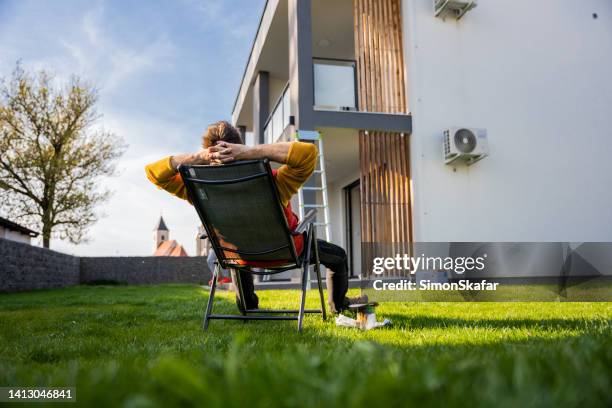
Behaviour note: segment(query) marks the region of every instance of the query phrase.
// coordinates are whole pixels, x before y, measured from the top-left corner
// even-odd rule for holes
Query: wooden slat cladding
[[[359,107],[360,111],[391,113],[408,113],[406,96],[400,4],[400,0],[353,0],[354,13],[355,49],[357,73]]]
[[[411,234],[411,203],[408,135],[390,132],[360,130],[361,201],[362,274],[371,271],[373,257],[393,257],[397,254],[410,254]],[[388,113],[408,113],[406,94],[401,19],[400,0],[353,0],[355,40],[359,107],[361,111]],[[389,275],[406,275],[395,271]]]
[[[411,201],[408,135],[404,135],[395,132],[365,131],[360,131],[359,140],[360,145],[361,205],[362,272],[371,271],[373,257],[392,257],[398,254],[410,254],[411,232]],[[405,274],[394,273],[404,276]]]

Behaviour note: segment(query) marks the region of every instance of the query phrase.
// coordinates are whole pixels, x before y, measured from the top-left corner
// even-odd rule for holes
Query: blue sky
[[[73,73],[95,85],[99,90],[98,111],[103,115],[97,125],[122,136],[129,146],[118,166],[120,176],[100,181],[115,192],[111,200],[98,209],[105,215],[90,231],[91,242],[76,246],[56,240],[52,244],[52,249],[83,255],[149,255],[153,249],[153,228],[161,212],[170,230],[170,236],[184,245],[189,254],[194,254],[197,216],[188,204],[156,189],[145,177],[143,167],[148,163],[173,153],[189,152],[198,149],[201,135],[207,124],[220,119],[228,119],[265,0],[88,1],[66,0],[56,1],[0,0],[0,78],[10,75],[18,59],[27,70],[44,69],[55,73],[58,81],[66,80]]]

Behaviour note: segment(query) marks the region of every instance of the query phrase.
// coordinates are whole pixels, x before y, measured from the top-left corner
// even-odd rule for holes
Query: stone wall
[[[80,258],[24,243],[16,242],[0,238],[0,291],[8,292],[38,289],[56,288],[80,284]]]
[[[211,274],[206,263],[206,257],[81,257],[80,262],[80,283],[100,283],[109,282],[131,284],[183,283],[195,283],[204,284],[211,278]]]
[[[207,266],[205,257],[77,257],[30,245],[11,241],[0,238],[0,292],[8,292],[65,287],[80,284],[110,283],[133,284],[186,283],[206,283],[212,276]]]

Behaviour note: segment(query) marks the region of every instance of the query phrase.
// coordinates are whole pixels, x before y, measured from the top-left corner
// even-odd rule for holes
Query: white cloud
[[[182,0],[182,3],[190,7],[197,13],[200,18],[202,27],[206,29],[222,30],[224,34],[234,39],[251,40],[253,35],[252,28],[249,24],[244,24],[243,17],[234,12],[228,12],[227,4],[216,0]]]
[[[83,35],[68,39],[60,39],[61,43],[76,64],[71,67],[72,71],[77,71],[93,78],[107,94],[112,93],[120,88],[123,83],[131,79],[142,75],[148,71],[156,71],[171,70],[176,52],[176,47],[166,35],[161,33],[152,41],[140,46],[128,46],[104,29],[104,7],[99,5],[86,12],[82,19],[80,29]]]

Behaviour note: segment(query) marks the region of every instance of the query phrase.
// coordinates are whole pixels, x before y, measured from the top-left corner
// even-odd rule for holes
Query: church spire
[[[153,230],[156,231],[169,231],[169,230],[166,225],[162,216],[160,214],[160,218],[158,222],[157,227]]]
[[[154,230],[154,240],[155,244],[154,251],[158,248],[162,242],[169,240],[169,230],[164,221],[163,217],[160,214],[160,217],[156,227]]]

